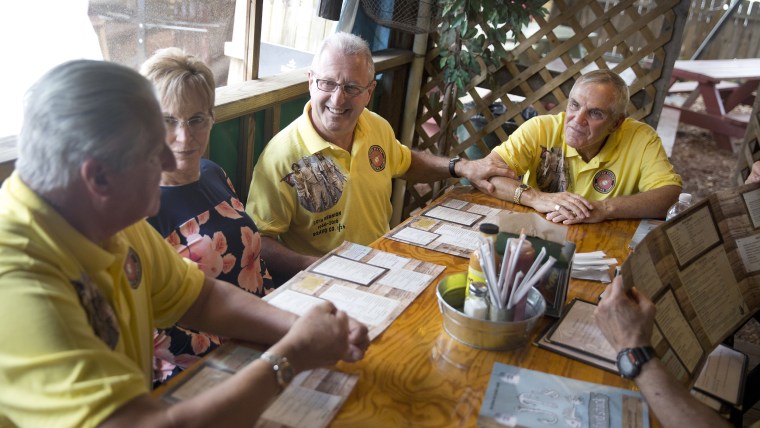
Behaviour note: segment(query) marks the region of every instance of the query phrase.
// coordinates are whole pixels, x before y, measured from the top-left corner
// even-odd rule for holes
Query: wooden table
[[[469,260],[382,238],[370,245],[377,249],[446,266],[446,271],[412,303],[390,327],[372,343],[365,358],[357,363],[339,363],[338,368],[343,372],[359,374],[359,382],[331,426],[336,427],[411,427],[475,426],[494,361],[585,381],[635,390],[634,384],[616,375],[529,344],[517,350],[507,352],[485,351],[472,348],[458,342],[444,331],[436,297],[436,284],[445,275],[465,271]],[[569,226],[568,239],[577,244],[577,252],[588,252],[601,249],[621,263],[628,255],[627,247],[639,221],[609,221],[598,224]],[[528,209],[495,199],[478,192],[457,189],[445,195],[443,199],[454,197],[517,211],[528,211]],[[571,279],[567,300],[577,297],[594,302],[605,284]],[[544,318],[533,336],[538,335],[551,321]]]
[[[740,104],[752,105],[754,100],[753,93],[758,87],[760,80],[760,59],[735,59],[731,60],[676,60],[671,77],[680,80],[693,81],[697,83],[694,94],[701,94],[705,107],[705,112],[699,112],[691,109],[691,102],[687,102],[682,106],[671,106],[681,111],[680,117],[682,122],[710,130],[719,146],[728,149],[732,149],[730,137],[743,138],[745,133],[749,115],[732,114],[732,110]],[[718,86],[726,82],[732,82],[737,83],[722,88]]]

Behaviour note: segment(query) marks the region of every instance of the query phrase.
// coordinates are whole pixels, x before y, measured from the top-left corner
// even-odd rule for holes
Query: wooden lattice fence
[[[469,87],[468,95],[473,101],[466,107],[458,105],[448,121],[447,129],[442,129],[441,95],[444,87],[438,65],[439,59],[436,34],[432,34],[425,63],[425,73],[415,129],[414,148],[446,156],[466,155],[466,149],[476,146],[485,154],[490,150],[483,139],[491,133],[500,141],[506,140],[508,130],[524,122],[523,112],[532,107],[539,114],[558,113],[564,110],[569,92],[576,78],[592,68],[609,68],[621,74],[629,83],[631,98],[627,111],[628,115],[656,127],[673,64],[678,55],[683,27],[689,8],[689,0],[663,0],[653,1],[627,0],[614,2],[591,0],[568,1],[554,0],[549,17],[536,19],[533,25],[514,32],[510,60],[476,78]],[[407,185],[403,217],[426,205],[453,181],[429,185]],[[507,108],[503,114],[493,114],[492,107],[500,102]],[[480,130],[471,123],[477,116],[486,124]],[[486,92],[475,87],[486,88]]]

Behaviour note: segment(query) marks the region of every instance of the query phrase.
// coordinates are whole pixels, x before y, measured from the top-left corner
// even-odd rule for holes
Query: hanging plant
[[[528,24],[532,16],[543,17],[548,13],[543,6],[547,0],[512,1],[508,0],[439,0],[439,9],[438,25],[440,57],[439,65],[443,73],[444,91],[441,128],[446,131],[440,136],[445,140],[449,134],[448,124],[454,105],[460,94],[464,94],[473,79],[487,72],[489,67],[498,68],[502,62],[508,59],[508,53],[504,46],[507,41],[507,33],[513,29],[519,29]],[[448,145],[444,143],[444,149],[448,151]]]

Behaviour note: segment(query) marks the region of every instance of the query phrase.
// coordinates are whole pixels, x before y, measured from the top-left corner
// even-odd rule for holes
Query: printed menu
[[[481,427],[608,427],[644,428],[649,426],[648,406],[639,392],[587,382],[495,362],[493,367],[487,389],[483,399],[477,423]]]
[[[323,300],[331,301],[338,309],[345,311],[348,315],[367,326],[371,341],[381,334],[446,267],[400,256],[346,241],[343,244],[320,259],[305,271],[300,272],[265,298],[270,304],[302,316],[314,305]]]
[[[394,240],[460,257],[467,258],[479,245],[479,226],[483,223],[498,224],[500,231],[519,235],[522,231],[530,236],[553,242],[562,243],[566,240],[567,227],[553,224],[536,213],[519,213],[453,198],[428,208],[400,228],[390,231],[384,237]]]
[[[683,213],[649,232],[623,265],[621,271],[626,287],[634,286],[653,300],[657,307],[655,326],[658,340],[652,345],[674,375],[686,383],[692,382],[705,363],[709,354],[727,337],[732,334],[760,309],[760,185],[752,184],[718,192],[695,204]]]
[[[328,426],[350,394],[358,380],[358,376],[327,369],[316,369],[298,374],[291,383],[268,407],[254,426],[260,428],[277,426],[282,427],[324,428]],[[160,395],[165,402],[173,403],[193,397],[224,381],[249,364],[259,358],[261,352],[253,347],[242,343],[231,341],[225,343],[213,352],[199,364],[190,369],[179,382],[174,383]]]

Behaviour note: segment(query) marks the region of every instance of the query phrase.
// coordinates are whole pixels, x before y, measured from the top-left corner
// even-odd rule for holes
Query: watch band
[[[460,156],[456,156],[456,157],[450,159],[449,164],[449,171],[451,176],[455,178],[461,178],[456,174],[455,167],[456,163],[460,161],[461,157]]]
[[[521,197],[524,191],[525,191],[531,188],[527,185],[523,183],[522,183],[517,187],[515,188],[515,192],[513,198],[513,203],[519,205],[520,203]]]
[[[617,362],[618,370],[623,378],[634,379],[641,373],[641,367],[656,356],[655,349],[651,346],[643,346],[645,347],[627,348],[623,349],[618,353]]]
[[[264,360],[271,364],[272,368],[275,373],[276,379],[279,385],[284,389],[290,384],[294,376],[294,371],[287,358],[265,351],[267,352],[262,353],[259,358]]]

